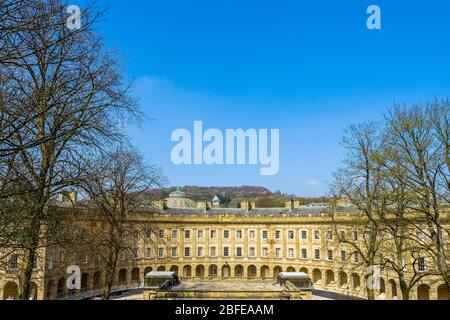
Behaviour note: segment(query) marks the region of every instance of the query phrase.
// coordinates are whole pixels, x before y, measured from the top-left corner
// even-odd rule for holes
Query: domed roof
[[[166,199],[168,208],[175,208],[173,209],[180,208],[196,208],[197,206],[196,202],[188,198],[186,198],[186,194],[180,190],[178,186],[177,190],[169,194],[169,198]]]
[[[185,198],[186,196],[186,194],[185,193],[181,191],[179,187],[177,187],[177,190],[173,192],[172,191],[169,195],[169,198]]]

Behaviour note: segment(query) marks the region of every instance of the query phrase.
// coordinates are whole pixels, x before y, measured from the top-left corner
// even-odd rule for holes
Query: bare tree
[[[382,231],[385,236],[383,240],[382,247],[383,257],[382,266],[395,273],[398,279],[401,292],[401,298],[404,300],[409,300],[411,291],[416,284],[423,279],[431,274],[419,269],[419,264],[421,257],[416,254],[420,249],[420,240],[417,236],[417,232],[423,225],[423,220],[408,209],[413,196],[408,191],[405,184],[405,174],[394,155],[389,153],[389,148],[384,151],[383,164],[385,172],[384,178],[388,187],[387,191],[390,202],[387,208],[388,213],[384,222]]]
[[[380,238],[382,234],[383,223],[386,213],[387,200],[380,162],[379,160],[381,147],[383,143],[378,126],[372,122],[359,125],[351,126],[347,131],[342,143],[348,153],[341,169],[334,174],[334,180],[331,187],[333,194],[338,197],[345,196],[362,213],[361,220],[365,223],[356,225],[354,231],[363,235],[357,242],[351,239],[339,238],[340,243],[345,244],[351,248],[351,254],[357,256],[358,265],[367,270],[366,279],[373,275],[373,266],[377,265],[377,259],[380,246]],[[367,285],[367,298],[372,301],[375,297],[374,286]]]
[[[6,46],[12,52],[25,52],[2,64],[2,84],[16,94],[8,104],[20,106],[24,110],[23,119],[19,113],[9,123],[22,124],[18,130],[8,131],[8,142],[15,150],[9,165],[1,169],[17,181],[21,181],[26,187],[22,192],[27,198],[27,215],[20,220],[20,229],[15,229],[23,236],[20,245],[24,253],[21,262],[19,295],[23,300],[28,296],[37,250],[46,243],[47,236],[45,230],[58,230],[51,226],[57,213],[49,208],[49,204],[55,195],[78,182],[81,173],[79,163],[96,148],[101,148],[110,141],[120,141],[124,139],[120,129],[125,118],[140,116],[135,103],[129,96],[129,86],[125,84],[121,76],[122,71],[116,60],[105,50],[101,41],[94,31],[95,25],[98,18],[98,12],[90,10],[84,11],[82,28],[78,30],[69,30],[65,24],[67,17],[65,1],[53,0],[28,0],[26,6],[14,13],[14,17],[20,21],[27,21],[28,25],[15,31],[14,37],[5,38]],[[7,185],[13,185],[8,180]]]
[[[148,208],[151,204],[146,195],[152,188],[159,187],[165,180],[160,170],[154,166],[145,165],[141,157],[137,152],[123,149],[119,149],[109,154],[103,155],[95,161],[89,161],[85,166],[86,177],[80,185],[88,194],[94,210],[101,218],[104,223],[102,230],[95,229],[92,243],[101,260],[101,264],[106,274],[103,295],[104,299],[109,299],[116,275],[116,270],[120,254],[131,250],[128,237],[132,236],[135,232],[142,232],[143,229],[152,231],[152,227],[143,222],[132,221],[132,216],[140,210]]]
[[[449,107],[448,100],[443,101],[436,101],[426,106],[414,106],[410,107],[394,106],[386,116],[390,153],[397,163],[400,169],[404,174],[402,178],[408,193],[413,197],[408,206],[410,210],[418,213],[422,216],[424,228],[416,232],[422,236],[417,242],[420,246],[423,253],[431,258],[433,262],[428,268],[435,268],[437,273],[440,274],[447,287],[450,287],[450,267],[449,262],[450,254],[447,240],[449,235],[448,222],[448,215],[445,211],[449,203],[449,143]]]

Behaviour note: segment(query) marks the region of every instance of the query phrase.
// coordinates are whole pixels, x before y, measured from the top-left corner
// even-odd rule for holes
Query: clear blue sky
[[[134,143],[150,161],[162,166],[172,185],[261,185],[273,190],[311,196],[325,194],[332,171],[337,168],[344,155],[340,143],[343,127],[363,121],[380,119],[383,111],[394,102],[422,102],[435,96],[448,96],[450,91],[450,1],[383,0],[237,1],[226,0],[192,1],[147,0],[103,1],[98,4],[111,6],[100,26],[108,47],[117,49],[130,77],[136,82],[135,94],[140,97],[140,106],[154,121],[142,124],[140,129],[128,129]],[[280,171],[275,177],[259,176],[259,166],[178,166],[171,164],[170,153],[174,143],[169,140],[172,130],[179,128],[192,129],[194,120],[202,120],[206,128],[280,128]],[[366,27],[366,8],[372,3],[382,8],[382,31],[369,31]]]

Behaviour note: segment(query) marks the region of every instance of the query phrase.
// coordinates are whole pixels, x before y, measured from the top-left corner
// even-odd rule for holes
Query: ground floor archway
[[[437,292],[438,300],[449,300],[449,292],[448,288],[446,284],[442,284],[438,287]]]
[[[243,277],[244,275],[244,269],[242,265],[236,265],[234,269],[235,278],[236,277]]]
[[[196,268],[196,269],[195,273],[196,277],[204,277],[205,275],[205,267],[202,265],[198,265]]]
[[[312,278],[313,284],[317,284],[317,285],[321,284],[322,276],[322,274],[320,270],[318,269],[314,269],[312,272]]]
[[[417,291],[417,299],[420,300],[430,300],[430,286],[426,284],[422,284],[418,286]]]
[[[183,271],[182,276],[188,278],[190,278],[191,277],[192,269],[190,265],[187,265],[183,267]]]
[[[6,283],[3,289],[3,300],[17,300],[18,298],[18,286],[14,281],[10,281]]]
[[[262,278],[269,278],[270,276],[270,268],[268,266],[264,265],[261,268],[260,273]]]

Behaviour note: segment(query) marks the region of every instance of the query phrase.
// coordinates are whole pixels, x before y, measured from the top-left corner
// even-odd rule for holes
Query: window
[[[126,252],[122,251],[120,253],[120,257],[119,257],[121,261],[127,260],[126,259],[127,257]]]
[[[147,229],[145,232],[146,236],[147,239],[151,239],[152,237],[152,231],[151,229]]]
[[[173,229],[172,232],[171,238],[174,239],[176,239],[178,237],[178,233],[176,229]]]
[[[333,232],[332,231],[328,231],[327,234],[327,239],[329,240],[333,240]]]
[[[281,238],[281,230],[276,230],[275,233],[275,239],[278,240]]]
[[[289,248],[288,251],[288,257],[290,258],[294,258],[294,248]]]
[[[268,255],[268,249],[267,247],[263,247],[262,250],[262,257],[268,257],[269,253]]]
[[[266,230],[262,230],[262,239],[266,240],[267,238],[268,240],[268,231]]]
[[[197,238],[199,239],[203,239],[203,233],[204,235],[203,230],[197,230]]]
[[[159,229],[158,232],[158,236],[161,240],[162,238],[163,240],[164,236],[165,233],[163,229]]]
[[[306,248],[302,248],[301,251],[301,258],[303,259],[307,259],[307,250]]]
[[[403,271],[407,271],[407,267],[406,258],[404,257],[402,257],[402,267]]]
[[[255,255],[255,247],[250,247],[249,250],[249,255],[250,257],[254,257]]]
[[[211,257],[215,257],[216,255],[216,247],[212,246],[214,247],[210,247],[210,255]]]
[[[353,231],[352,236],[353,241],[357,241],[358,239],[358,232],[357,231]]]
[[[236,250],[236,256],[238,257],[242,257],[242,247],[237,247]]]
[[[421,244],[425,244],[425,234],[423,232],[419,232],[418,235],[419,243]]]
[[[315,249],[314,252],[314,257],[316,260],[320,260],[320,249]]]
[[[152,249],[150,248],[146,248],[146,258],[152,258]]]
[[[65,263],[65,255],[63,251],[60,251],[59,262],[60,262],[60,266],[63,266]]]
[[[314,233],[314,240],[319,240],[320,238],[320,234],[318,230],[315,230]]]
[[[425,258],[423,257],[419,257],[418,262],[418,268],[419,272],[425,272],[426,270],[426,265]]]
[[[288,240],[293,240],[294,238],[294,231],[293,230],[289,230],[288,233]]]
[[[139,231],[138,230],[134,230],[133,233],[133,237],[135,240],[139,240]]]
[[[229,237],[229,230],[224,230],[223,233],[223,237],[224,239],[228,239]]]
[[[346,261],[346,251],[342,250],[341,251],[341,261],[344,262]]]
[[[138,249],[136,248],[132,248],[132,259],[138,259]]]
[[[229,247],[223,247],[223,256],[225,257],[229,257]]]
[[[249,238],[251,239],[255,239],[255,230],[250,230],[249,233]]]
[[[171,256],[173,257],[177,257],[178,255],[177,251],[177,247],[171,247]]]
[[[339,235],[339,239],[342,241],[345,240],[345,231],[340,231]]]
[[[190,239],[190,230],[185,230],[184,233],[185,239]]]
[[[158,256],[159,258],[163,258],[164,256],[164,249],[163,247],[159,247],[158,250]]]
[[[18,265],[18,256],[15,254],[14,254],[10,257],[9,262],[9,267],[12,269],[17,269]]]
[[[204,251],[203,253],[204,248],[202,247],[198,247],[197,250],[197,256],[199,257],[203,257],[204,255]]]
[[[53,267],[53,261],[54,260],[50,259],[48,261],[48,269],[52,269]]]
[[[190,247],[185,247],[184,250],[184,256],[186,257],[190,257]]]
[[[210,239],[216,239],[216,230],[210,230]]]
[[[354,254],[354,263],[359,263],[359,254],[360,253],[356,252]]]
[[[236,238],[238,239],[242,239],[242,230],[236,230]]]
[[[302,230],[301,233],[301,239],[303,240],[307,240],[307,231],[306,230]]]
[[[212,276],[217,276],[218,273],[218,269],[216,265],[211,265],[209,268],[209,275]]]
[[[328,250],[327,255],[328,261],[332,261],[333,259],[333,252],[332,250]]]
[[[276,258],[281,258],[281,248],[276,248],[275,250],[275,254]]]

